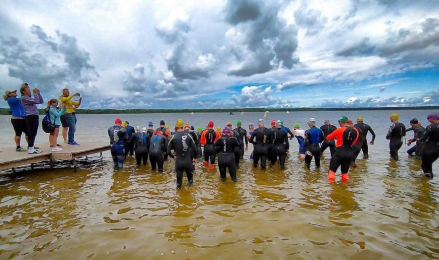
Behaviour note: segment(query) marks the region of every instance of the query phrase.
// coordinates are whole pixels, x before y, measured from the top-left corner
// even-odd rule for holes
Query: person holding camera
[[[76,131],[76,125],[77,121],[75,113],[76,112],[76,108],[80,106],[82,101],[82,96],[78,93],[71,95],[69,89],[65,88],[64,90],[63,88],[63,93],[60,99],[61,103],[61,107],[65,107],[66,108],[65,115],[65,121],[67,122],[68,128],[68,144],[71,145],[80,145],[74,140],[74,136]],[[78,96],[80,100],[76,101],[72,100],[74,96]],[[66,127],[63,127],[63,132],[66,131]]]
[[[44,101],[39,89],[35,88],[32,90],[33,94],[33,98],[32,96],[29,84],[25,83],[21,85],[20,91],[21,95],[20,100],[25,112],[25,119],[28,131],[28,154],[37,154],[42,152],[35,148],[34,145],[39,125],[39,112],[36,104],[42,104]]]
[[[46,109],[46,113],[47,113],[51,123],[54,127],[49,136],[49,141],[52,152],[59,152],[63,150],[61,146],[57,144],[57,141],[59,133],[59,129],[61,124],[60,117],[65,114],[66,108],[67,107],[63,107],[60,111],[58,108],[58,100],[56,99],[51,99],[48,103]]]
[[[26,118],[25,111],[23,107],[20,102],[20,100],[17,96],[17,90],[7,90],[3,96],[4,99],[8,104],[10,108],[10,112],[12,116],[11,118],[11,122],[13,126],[15,133],[16,152],[26,152],[27,150],[21,147],[21,137],[23,132],[26,137],[26,141],[28,138],[28,134],[27,127],[25,119]]]

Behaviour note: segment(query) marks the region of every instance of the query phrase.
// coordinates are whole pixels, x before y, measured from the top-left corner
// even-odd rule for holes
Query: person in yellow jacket
[[[61,107],[65,107],[66,108],[65,117],[64,119],[66,124],[63,124],[68,126],[68,144],[71,145],[80,145],[74,140],[74,135],[76,131],[76,125],[77,121],[75,113],[77,108],[81,105],[82,99],[81,95],[78,93],[71,95],[69,89],[65,88],[64,90],[63,88],[63,93],[60,99],[61,103]],[[64,132],[67,132],[67,127],[63,127],[63,135],[64,137]],[[79,97],[79,100],[75,101],[72,99],[76,96]]]

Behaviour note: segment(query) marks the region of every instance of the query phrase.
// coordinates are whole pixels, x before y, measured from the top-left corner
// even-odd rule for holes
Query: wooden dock
[[[110,145],[107,143],[82,143],[78,146],[63,145],[63,151],[59,152],[52,152],[48,144],[39,147],[43,152],[39,154],[29,154],[26,152],[16,152],[15,147],[7,148],[0,149],[0,172],[8,169],[13,169],[20,166],[31,164],[47,160],[53,161],[54,160],[73,160],[74,168],[76,168],[76,163],[75,159],[97,153],[101,153],[110,149]]]

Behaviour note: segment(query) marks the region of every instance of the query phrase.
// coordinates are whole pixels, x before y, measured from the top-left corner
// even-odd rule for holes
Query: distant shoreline
[[[272,112],[284,112],[288,111],[292,112],[309,111],[361,111],[388,110],[438,110],[439,106],[416,106],[412,107],[380,107],[348,108],[241,108],[219,109],[125,109],[121,110],[113,109],[78,109],[76,114],[138,114],[161,113],[222,113],[227,113],[234,112],[232,113],[251,112],[263,112],[267,111]],[[10,115],[9,108],[0,108],[0,115]],[[40,115],[44,115],[45,113],[44,109],[40,109]]]

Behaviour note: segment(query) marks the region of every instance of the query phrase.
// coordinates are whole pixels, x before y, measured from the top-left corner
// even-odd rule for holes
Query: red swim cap
[[[122,120],[119,118],[118,117],[115,121],[115,124],[122,124]]]
[[[271,126],[275,126],[276,124],[276,120],[274,119],[272,120],[271,121]]]
[[[209,127],[214,127],[214,122],[213,121],[209,121],[208,126]]]
[[[353,121],[349,119],[347,123],[349,124],[353,124]]]

